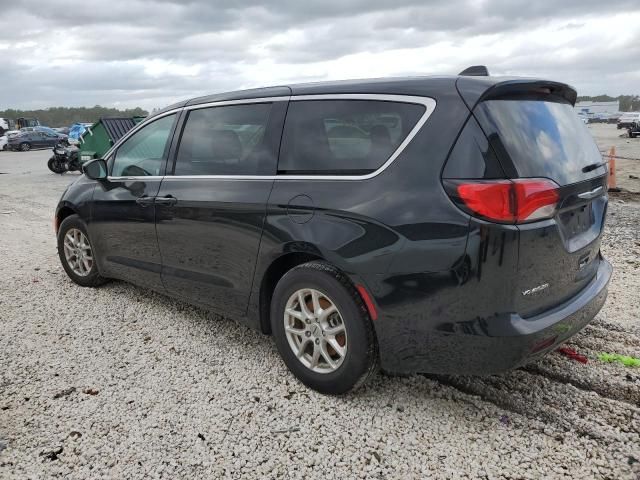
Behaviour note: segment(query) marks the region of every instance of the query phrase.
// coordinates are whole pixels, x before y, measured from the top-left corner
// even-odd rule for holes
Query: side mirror
[[[107,165],[104,159],[94,159],[84,164],[82,168],[85,175],[89,178],[95,180],[105,180],[107,177]]]

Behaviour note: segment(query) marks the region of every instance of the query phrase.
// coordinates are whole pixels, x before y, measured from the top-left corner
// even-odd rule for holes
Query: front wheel
[[[60,260],[64,269],[73,282],[84,287],[95,287],[101,285],[105,280],[98,272],[93,249],[89,240],[85,225],[78,215],[71,215],[64,219],[59,228],[57,242],[58,240],[58,252]]]
[[[378,357],[376,340],[368,312],[361,298],[349,279],[333,266],[323,262],[310,262],[294,268],[284,275],[275,288],[271,305],[271,325],[277,348],[289,370],[305,385],[322,393],[333,394],[342,394],[358,388],[376,371]]]
[[[19,149],[24,152],[29,151],[31,148],[31,144],[27,142],[24,142],[20,144]]]

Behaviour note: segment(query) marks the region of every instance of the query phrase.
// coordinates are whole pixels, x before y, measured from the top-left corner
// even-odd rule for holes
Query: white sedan
[[[0,136],[0,151],[6,150],[8,148],[7,145],[7,134]]]

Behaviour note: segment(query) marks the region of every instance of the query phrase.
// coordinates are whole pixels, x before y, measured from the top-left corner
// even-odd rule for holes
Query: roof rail
[[[487,67],[483,65],[478,65],[474,66],[471,66],[465,69],[461,72],[458,74],[461,76],[489,76],[489,73]]]

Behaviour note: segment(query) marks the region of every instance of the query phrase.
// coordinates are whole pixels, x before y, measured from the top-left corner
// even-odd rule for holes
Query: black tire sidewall
[[[31,145],[27,142],[24,142],[20,144],[20,148],[18,148],[22,151],[28,151],[31,149]]]
[[[286,365],[302,383],[322,393],[339,394],[347,392],[358,386],[363,378],[369,373],[375,360],[375,350],[373,345],[372,330],[368,316],[361,303],[357,302],[355,288],[348,289],[338,280],[335,272],[303,266],[296,268],[285,274],[276,287],[271,304],[271,326],[276,345]],[[298,360],[288,343],[284,329],[284,313],[286,302],[293,293],[302,288],[313,288],[328,296],[338,309],[341,315],[347,331],[347,352],[342,364],[334,373],[317,373],[310,370]]]
[[[81,220],[79,216],[74,214],[64,219],[60,225],[57,237],[57,245],[59,258],[66,273],[73,282],[81,286],[88,287],[94,287],[103,282],[98,270],[96,254],[87,231],[85,223]],[[91,250],[93,258],[93,264],[90,272],[87,276],[82,276],[75,274],[67,262],[64,253],[64,248],[63,244],[66,233],[72,228],[76,228],[82,232],[87,238],[91,246]]]
[[[61,164],[56,158],[51,158],[48,162],[48,167],[53,173],[60,174],[64,173],[65,171],[64,167]]]

